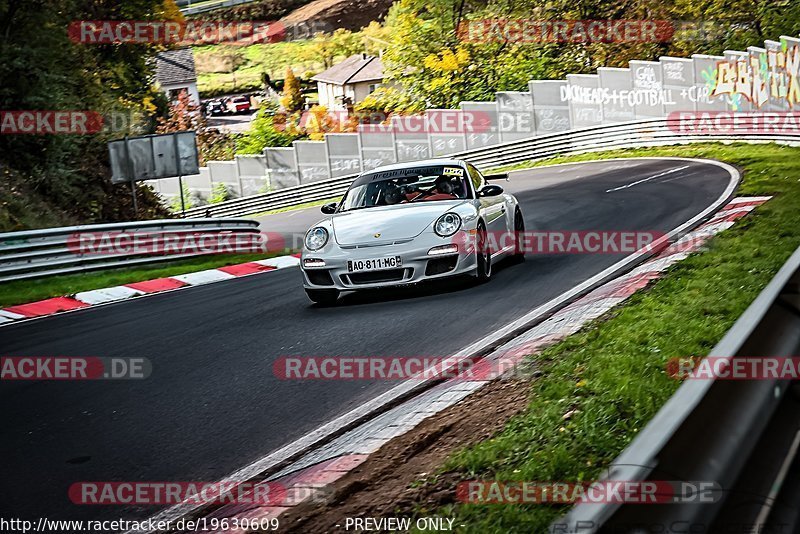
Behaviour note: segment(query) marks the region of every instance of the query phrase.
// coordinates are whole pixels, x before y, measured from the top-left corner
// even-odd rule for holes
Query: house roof
[[[312,80],[317,81],[340,85],[371,81],[379,81],[383,79],[382,64],[380,58],[362,54],[356,54],[335,65],[321,73],[313,77]]]
[[[191,48],[185,48],[181,49],[161,52],[156,55],[156,80],[162,85],[170,85],[191,82],[195,82],[197,79],[195,69],[195,64]]]

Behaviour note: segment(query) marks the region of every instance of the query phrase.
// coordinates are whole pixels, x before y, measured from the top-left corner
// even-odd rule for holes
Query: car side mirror
[[[334,202],[332,203],[325,204],[321,206],[321,212],[325,214],[334,214],[337,208],[337,203]]]
[[[497,196],[503,194],[503,188],[497,185],[491,184],[486,185],[478,191],[478,197],[484,197]]]
[[[508,174],[506,173],[496,173],[498,174],[494,174],[486,175],[484,176],[485,180],[489,181],[492,180],[507,180],[508,178]]]

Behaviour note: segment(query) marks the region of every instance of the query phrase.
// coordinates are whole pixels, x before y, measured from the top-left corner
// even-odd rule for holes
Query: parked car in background
[[[217,116],[226,113],[226,108],[221,100],[211,100],[205,103],[206,116]]]
[[[251,111],[251,102],[249,97],[242,96],[239,96],[228,99],[228,111],[232,113],[246,113]]]

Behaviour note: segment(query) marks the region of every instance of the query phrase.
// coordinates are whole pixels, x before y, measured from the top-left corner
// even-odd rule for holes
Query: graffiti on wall
[[[770,100],[785,100],[792,107],[800,106],[800,46],[792,44],[783,39],[780,48],[718,62],[714,78],[707,81],[712,91],[712,96],[728,96],[734,104],[740,98],[748,101],[756,108],[760,108]]]

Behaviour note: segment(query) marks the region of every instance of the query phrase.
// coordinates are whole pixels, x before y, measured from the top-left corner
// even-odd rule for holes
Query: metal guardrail
[[[691,379],[686,381],[611,465],[602,480],[635,481],[658,480],[715,482],[722,489],[715,494],[718,500],[706,503],[634,504],[578,504],[564,517],[551,525],[552,533],[634,532],[796,532],[800,516],[797,496],[800,491],[800,467],[796,455],[800,441],[800,398],[795,381],[772,379],[747,380]],[[800,348],[800,252],[799,248],[708,355],[732,361],[742,357],[796,357]]]
[[[181,13],[185,15],[191,15],[200,13],[249,3],[252,3],[256,0],[232,0],[206,1],[201,0],[193,3],[197,5],[194,5],[190,2],[183,7],[180,8]]]
[[[742,125],[729,119],[720,119],[718,127],[730,127],[732,133],[723,135],[719,134],[687,135],[675,131],[681,124],[679,120],[662,118],[641,120],[567,131],[458,153],[446,156],[468,160],[481,169],[489,168],[532,160],[540,160],[560,155],[568,155],[613,149],[672,145],[699,142],[731,141],[766,142],[800,142],[800,132],[793,135],[766,133],[754,133],[744,129]],[[226,201],[218,204],[201,206],[186,211],[187,217],[211,216],[242,216],[343,195],[357,174],[343,177],[318,181],[271,192]]]
[[[186,210],[186,217],[207,216],[236,216],[240,213],[251,214],[292,206],[303,203],[316,201],[343,195],[349,186],[358,175],[353,175],[318,181],[307,184],[289,187],[278,191],[239,198],[212,205],[206,205]]]
[[[200,232],[220,237],[230,234],[239,235],[259,235],[259,225],[256,220],[213,218],[208,219],[174,220],[159,220],[64,227],[5,233],[0,233],[0,282],[117,267],[121,267],[202,255],[204,252],[164,254],[155,255],[151,253],[134,250],[127,252],[116,251],[112,254],[83,253],[78,245],[80,237],[93,233],[125,234],[142,238],[156,234],[156,238],[148,238],[150,244],[158,244],[169,237]]]

